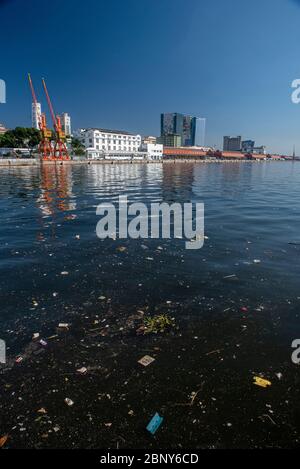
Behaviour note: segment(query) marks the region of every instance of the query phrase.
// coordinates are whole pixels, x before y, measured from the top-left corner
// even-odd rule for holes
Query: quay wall
[[[278,160],[267,160],[261,161],[261,160],[231,159],[221,160],[223,159],[211,160],[208,159],[190,158],[185,159],[182,158],[178,159],[167,159],[158,161],[146,160],[147,161],[136,160],[131,161],[125,160],[87,160],[79,161],[81,160],[59,161],[43,161],[36,159],[0,159],[0,167],[13,167],[18,166],[37,167],[41,165],[73,165],[77,166],[84,165],[108,165],[141,164],[176,164],[189,163],[212,164],[241,163],[250,163],[273,162]]]

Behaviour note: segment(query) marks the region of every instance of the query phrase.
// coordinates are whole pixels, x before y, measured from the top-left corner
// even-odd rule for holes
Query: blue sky
[[[291,153],[294,142],[300,155],[300,106],[291,103],[291,82],[300,76],[300,1],[293,0],[126,0],[4,0],[0,0],[1,41],[0,58],[0,79],[5,79],[7,86],[7,104],[0,104],[0,121],[11,127],[18,125],[30,125],[31,97],[25,75],[30,71],[45,110],[46,106],[40,80],[44,75],[57,113],[66,111],[71,113],[73,128],[90,126],[122,129],[147,134],[159,134],[159,113],[177,111],[207,118],[207,144],[221,146],[223,135],[232,134],[254,139],[257,144],[266,144],[269,151]]]

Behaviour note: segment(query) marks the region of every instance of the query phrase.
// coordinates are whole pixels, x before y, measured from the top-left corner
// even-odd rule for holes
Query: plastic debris
[[[155,414],[149,423],[146,428],[152,435],[154,435],[162,423],[163,421],[163,417],[162,417],[157,413],[155,413]]]
[[[128,249],[124,246],[119,246],[117,249],[118,252],[124,252]]]
[[[80,235],[78,233],[76,236],[75,234],[75,238],[79,240],[80,239]]]
[[[82,368],[78,369],[77,370],[78,373],[84,375],[82,374],[86,374],[88,370],[87,369],[86,367],[80,367]]]
[[[47,414],[47,412],[45,408],[40,408],[37,412],[41,414]]]
[[[62,275],[66,276],[67,275],[70,273],[66,271],[62,271],[61,274]]]
[[[38,342],[43,346],[47,346],[48,345],[46,341],[42,339]]]
[[[59,323],[58,328],[65,329],[69,329],[69,324],[67,323]]]
[[[17,363],[21,363],[22,362],[24,358],[21,356],[20,356],[16,358],[15,362]]]
[[[70,407],[74,405],[74,402],[69,398],[65,398],[64,402]]]
[[[265,379],[258,376],[255,376],[254,379],[254,384],[261,387],[265,388],[269,386],[271,386],[272,383],[269,381]]]
[[[4,435],[4,436],[0,438],[0,448],[2,448],[4,446],[8,439],[8,435]]]
[[[148,355],[145,355],[145,356],[141,358],[141,359],[137,362],[146,367],[155,361],[155,359]]]
[[[33,339],[38,339],[40,335],[39,333],[34,333],[33,335]]]
[[[261,260],[257,259],[255,259],[252,261],[256,264],[262,263],[261,262]]]

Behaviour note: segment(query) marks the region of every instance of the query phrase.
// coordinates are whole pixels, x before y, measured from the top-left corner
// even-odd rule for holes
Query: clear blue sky
[[[1,41],[0,76],[7,84],[7,105],[0,104],[0,121],[11,127],[18,125],[30,125],[31,98],[25,74],[30,71],[45,110],[45,102],[41,87],[40,78],[45,75],[57,113],[65,111],[71,113],[73,128],[90,126],[122,129],[147,134],[159,134],[159,113],[174,111],[207,117],[207,144],[221,146],[223,135],[232,134],[255,139],[257,144],[266,144],[270,151],[291,153],[294,142],[300,155],[300,106],[291,103],[291,82],[300,76],[300,0],[156,0],[0,0]]]

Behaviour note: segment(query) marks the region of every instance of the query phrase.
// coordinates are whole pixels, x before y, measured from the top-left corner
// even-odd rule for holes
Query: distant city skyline
[[[72,128],[88,127],[119,128],[143,135],[160,135],[159,115],[169,109],[188,115],[207,118],[205,145],[222,148],[224,135],[241,135],[244,141],[252,139],[266,146],[269,152],[292,154],[294,145],[300,155],[300,105],[291,103],[292,81],[300,77],[300,63],[297,45],[300,40],[300,0],[254,0],[250,2],[235,0],[188,0],[184,9],[180,0],[164,0],[160,2],[132,0],[120,1],[89,0],[88,9],[78,0],[43,2],[36,0],[6,0],[0,1],[1,29],[1,62],[0,79],[6,82],[6,104],[0,104],[0,121],[7,127],[31,126],[31,98],[27,80],[27,72],[31,72],[42,108],[47,109],[41,85],[41,77],[45,75],[56,113],[68,112],[72,119]],[[82,31],[80,35],[73,33],[78,30]]]

